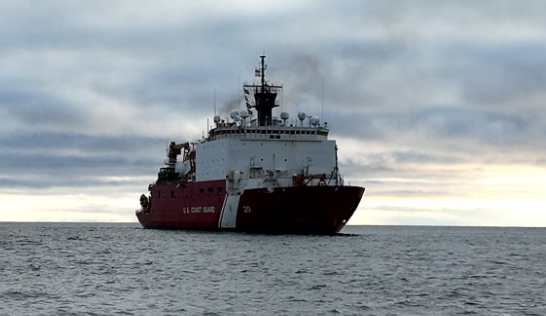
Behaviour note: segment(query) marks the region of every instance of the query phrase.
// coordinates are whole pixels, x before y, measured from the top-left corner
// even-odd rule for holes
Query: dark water
[[[504,228],[373,227],[347,227],[342,236],[279,236],[142,230],[135,224],[24,224],[2,223],[0,227],[0,315],[324,315],[546,315],[546,229]]]

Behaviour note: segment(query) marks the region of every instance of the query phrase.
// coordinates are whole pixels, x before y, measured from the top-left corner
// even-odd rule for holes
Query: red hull
[[[266,189],[258,189],[246,190],[241,197],[239,210],[237,218],[237,230],[251,232],[332,234],[340,231],[351,217],[358,205],[364,192],[364,188],[352,186],[335,187],[331,186],[303,186],[297,187],[276,188],[271,192]]]
[[[236,226],[229,230],[262,233],[295,233],[332,234],[338,232],[348,221],[356,209],[363,195],[364,188],[352,186],[301,186],[277,188],[270,191],[266,189],[251,189],[243,191],[236,209]],[[152,189],[152,197],[150,211],[141,211],[136,214],[143,228],[175,229],[222,230],[220,223],[222,214],[222,208],[226,198],[225,180],[189,183],[184,186],[172,184],[156,184]]]
[[[151,204],[149,211],[141,211],[137,213],[137,218],[144,228],[173,229],[187,229],[214,230],[218,229],[218,221],[219,217],[225,197],[225,180],[215,181],[193,182],[185,185],[179,184],[157,184],[153,186]]]

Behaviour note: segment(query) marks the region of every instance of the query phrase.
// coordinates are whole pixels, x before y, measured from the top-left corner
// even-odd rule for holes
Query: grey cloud
[[[84,157],[71,155],[33,154],[18,154],[0,153],[0,188],[9,189],[39,189],[81,187],[89,188],[96,187],[116,187],[118,191],[129,186],[145,188],[147,183],[152,181],[158,167],[158,159],[149,159],[109,156],[111,157]],[[149,181],[134,180],[130,177],[143,175],[150,176]]]
[[[348,160],[341,160],[340,169],[345,176],[345,181],[354,184],[358,184],[366,187],[366,197],[371,198],[383,196],[391,197],[395,196],[400,198],[423,197],[454,196],[461,192],[467,192],[472,189],[474,181],[483,169],[479,168],[457,168],[458,162],[443,162],[441,157],[423,153],[418,154],[429,158],[413,158],[409,160],[396,158],[400,153],[392,152],[388,154],[375,154],[358,157],[364,161]],[[428,169],[430,160],[434,162],[436,167]]]
[[[499,150],[507,147],[543,152],[537,145],[544,144],[544,139],[539,132],[546,123],[539,119],[531,118],[524,114],[506,114],[487,110],[458,107],[438,107],[424,107],[414,112],[369,112],[348,114],[329,112],[325,115],[335,134],[365,140],[382,140],[387,144],[400,144],[406,141],[406,145],[445,149],[448,146],[458,146],[454,148],[464,153],[476,152],[477,148]]]
[[[115,4],[101,2],[76,5],[50,1],[46,4],[30,3],[26,11],[4,4],[0,11],[5,27],[0,30],[0,65],[4,69],[0,77],[0,107],[20,123],[17,131],[0,137],[0,170],[24,172],[64,172],[74,174],[153,174],[164,153],[165,139],[126,135],[100,136],[100,120],[91,121],[95,111],[85,92],[117,101],[140,111],[161,111],[166,116],[146,124],[159,126],[173,119],[168,113],[186,114],[190,117],[212,113],[212,95],[216,89],[218,109],[226,112],[238,106],[240,82],[251,78],[253,67],[264,49],[268,56],[271,78],[285,83],[283,101],[288,111],[304,110],[318,115],[322,94],[325,102],[325,119],[329,122],[333,135],[419,149],[386,151],[366,164],[346,162],[347,173],[356,176],[436,176],[419,170],[404,170],[399,167],[411,164],[453,164],[485,160],[478,154],[486,149],[509,162],[515,148],[537,161],[544,157],[546,116],[541,113],[540,104],[544,102],[543,85],[546,69],[543,40],[526,37],[521,40],[477,37],[481,28],[488,30],[497,23],[511,23],[540,30],[544,20],[541,14],[542,2],[530,1],[523,4],[493,1],[452,3],[425,0],[410,4],[397,1],[368,1],[316,2],[307,8],[287,9],[271,14],[267,12],[240,13],[236,10],[213,14],[200,10],[169,20],[160,18],[126,20],[125,9],[135,3],[121,3],[115,10],[103,12]],[[440,23],[447,36],[436,38],[430,35],[432,23]],[[44,125],[64,127],[64,133],[46,133]],[[52,12],[72,11],[66,18],[60,19]],[[185,9],[173,4],[173,11]]]
[[[105,179],[98,177],[80,175],[77,177],[48,177],[22,178],[14,176],[8,177],[0,177],[0,189],[7,189],[11,190],[18,189],[43,189],[58,188],[62,189],[73,188],[78,188],[80,189],[98,187],[115,187],[117,192],[121,191],[122,188],[138,188],[144,191],[146,188],[146,183],[142,181],[136,181],[132,179]]]
[[[0,108],[4,108],[7,112],[13,118],[20,120],[22,124],[39,125],[55,124],[59,123],[74,126],[85,123],[86,119],[84,110],[68,103],[67,101],[53,95],[34,90],[6,90],[3,86],[0,90]]]
[[[167,139],[163,139],[154,137],[121,135],[117,136],[102,136],[81,134],[77,132],[69,133],[33,132],[12,135],[0,136],[0,146],[4,151],[11,150],[25,151],[26,150],[67,150],[78,151],[89,154],[95,153],[116,153],[120,155],[127,154],[132,154],[142,149],[151,151],[155,151],[167,145]]]
[[[77,134],[51,133],[41,134],[23,134],[0,137],[0,173],[4,178],[2,186],[8,188],[12,186],[19,187],[34,187],[38,188],[53,187],[67,187],[73,185],[103,186],[116,184],[112,180],[104,181],[99,178],[106,177],[127,177],[149,175],[153,177],[163,157],[167,139],[132,136],[97,136]],[[123,180],[119,180],[119,185],[124,185]]]
[[[450,164],[461,163],[465,160],[459,157],[442,154],[438,154],[434,155],[429,153],[421,152],[414,150],[409,150],[407,151],[395,151],[391,153],[391,155],[395,163],[433,163]]]
[[[140,170],[147,167],[152,169],[158,162],[154,160],[136,158],[113,156],[92,156],[83,157],[75,155],[30,154],[22,153],[3,153],[1,156],[2,165],[1,167],[2,173],[17,173],[22,171],[26,173],[38,172],[40,171],[58,175],[63,172],[66,175],[71,175],[75,172],[88,172],[112,175],[112,171],[116,175],[121,175],[129,171],[134,172],[135,169]]]
[[[546,79],[546,59],[542,53],[546,48],[542,42],[504,42],[506,43],[488,44],[473,43],[450,45],[446,48],[445,55],[449,61],[440,74],[461,85],[464,97],[471,105],[486,106],[492,108],[507,107],[528,108],[528,101],[527,96],[543,92],[543,83]]]
[[[241,103],[242,99],[240,95],[231,97],[226,101],[225,101],[219,109],[219,113],[224,114],[228,114],[235,110],[239,110],[241,106]]]

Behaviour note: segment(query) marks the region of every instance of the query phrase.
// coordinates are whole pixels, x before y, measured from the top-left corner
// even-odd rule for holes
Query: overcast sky
[[[153,180],[164,155],[167,142],[199,138],[213,110],[213,95],[216,90],[218,109],[226,112],[240,96],[242,83],[251,79],[260,54],[266,52],[271,78],[285,85],[282,110],[319,114],[323,84],[324,117],[340,147],[341,170],[349,182],[367,187],[364,199],[350,224],[546,225],[546,1],[233,1],[228,4],[217,1],[0,1],[0,199],[0,220],[45,220],[134,221],[139,196]]]

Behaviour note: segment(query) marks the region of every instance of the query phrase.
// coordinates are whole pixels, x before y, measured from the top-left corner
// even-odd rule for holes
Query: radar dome
[[[245,119],[249,117],[250,116],[248,112],[249,111],[243,110],[239,113],[239,114],[242,119]]]
[[[231,111],[230,117],[235,121],[239,121],[240,119],[240,113],[237,111],[233,111],[232,113]]]

